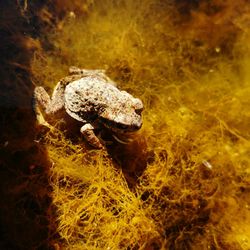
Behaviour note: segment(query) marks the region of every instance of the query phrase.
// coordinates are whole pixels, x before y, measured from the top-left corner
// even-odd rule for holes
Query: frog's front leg
[[[83,125],[80,130],[80,131],[89,144],[96,148],[100,149],[104,147],[103,146],[99,139],[98,138],[95,134],[94,132],[94,128],[90,123],[86,123],[88,124]]]

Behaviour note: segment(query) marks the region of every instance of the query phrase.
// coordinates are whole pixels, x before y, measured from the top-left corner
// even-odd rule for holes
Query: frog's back
[[[99,111],[107,106],[111,105],[117,101],[120,91],[114,86],[103,79],[98,77],[90,76],[89,77],[85,77],[78,80],[72,82],[66,86],[65,91],[65,107],[66,111],[70,116],[79,121],[85,122],[90,120],[95,119]]]

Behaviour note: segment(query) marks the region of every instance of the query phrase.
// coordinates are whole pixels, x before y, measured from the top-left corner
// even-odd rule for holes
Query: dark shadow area
[[[147,142],[145,137],[141,136],[134,136],[136,137],[131,137],[132,141],[126,144],[118,142],[112,138],[112,144],[107,147],[108,152],[110,156],[118,166],[122,168],[122,171],[127,182],[129,187],[132,189],[136,186],[138,179],[143,173],[146,168],[148,163],[152,162],[154,155],[155,154],[147,149]],[[110,139],[111,141],[111,136]]]
[[[38,18],[34,14],[42,5],[39,1],[31,7],[33,13],[27,13],[24,15],[21,4],[25,3],[21,1],[1,1],[0,4],[0,75],[1,79],[0,84],[0,192],[1,199],[0,206],[0,249],[50,249],[49,242],[53,236],[55,225],[52,220],[53,209],[51,205],[50,190],[48,182],[48,171],[49,163],[45,149],[40,146],[35,140],[36,131],[35,124],[35,117],[33,112],[31,103],[33,90],[34,87],[30,78],[30,61],[36,45],[33,39],[39,35],[38,22]]]

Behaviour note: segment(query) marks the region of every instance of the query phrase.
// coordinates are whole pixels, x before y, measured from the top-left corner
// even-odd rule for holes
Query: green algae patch
[[[55,246],[64,249],[248,249],[250,245],[249,224],[250,156],[250,78],[248,66],[250,62],[250,50],[248,43],[250,31],[246,25],[250,18],[249,5],[241,0],[241,15],[233,11],[231,0],[224,4],[214,1],[212,6],[207,6],[205,2],[188,13],[182,11],[168,1],[149,0],[144,2],[129,1],[74,1],[70,7],[57,3],[58,12],[63,11],[64,17],[54,24],[41,39],[47,46],[36,51],[31,65],[34,83],[46,87],[51,93],[58,80],[67,74],[69,66],[73,65],[84,68],[106,69],[108,75],[117,82],[119,87],[142,99],[145,106],[142,129],[128,140],[128,144],[121,144],[111,137],[108,142],[107,150],[94,150],[85,145],[79,133],[72,138],[67,136],[65,131],[59,131],[55,128],[40,134],[40,143],[46,147],[51,161],[50,176],[50,184],[52,188],[52,203],[56,206],[57,236]],[[218,21],[221,32],[212,32],[211,38],[202,31],[207,27],[216,28]],[[194,20],[200,20],[200,30],[194,25]],[[74,6],[84,6],[76,13]],[[230,29],[226,28],[230,17]]]

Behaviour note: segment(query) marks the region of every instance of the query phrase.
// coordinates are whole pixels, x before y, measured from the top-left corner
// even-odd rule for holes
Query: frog
[[[100,139],[96,134],[96,129],[107,129],[115,134],[124,134],[137,131],[142,127],[142,112],[144,108],[142,100],[133,96],[126,91],[120,90],[115,82],[108,77],[105,70],[99,69],[84,69],[73,66],[69,67],[69,74],[58,82],[54,88],[51,98],[43,86],[35,86],[33,98],[34,110],[41,112],[45,120],[50,124],[65,116],[69,119],[80,123],[80,132],[86,141],[95,148],[100,149],[105,147],[105,142]]]

